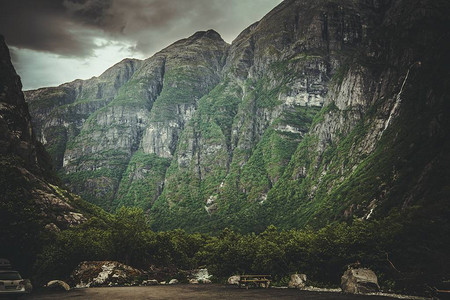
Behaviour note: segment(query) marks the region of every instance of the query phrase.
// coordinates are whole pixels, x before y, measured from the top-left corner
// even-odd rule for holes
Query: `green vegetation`
[[[417,223],[418,211],[413,209],[406,214],[393,213],[387,217],[378,221],[364,221],[355,219],[348,223],[334,223],[316,231],[311,229],[279,231],[275,226],[269,226],[259,234],[242,234],[229,229],[224,229],[216,235],[188,234],[181,230],[154,233],[149,228],[142,210],[137,208],[120,208],[117,213],[104,220],[95,217],[81,226],[60,232],[51,237],[52,242],[45,245],[35,265],[39,280],[54,278],[66,278],[79,262],[85,260],[116,260],[147,271],[150,266],[165,267],[172,267],[184,270],[205,266],[220,281],[234,274],[268,273],[272,275],[276,282],[285,282],[289,274],[299,272],[307,274],[310,283],[321,286],[338,286],[342,275],[348,265],[357,261],[374,270],[378,276],[381,287],[386,290],[415,292],[426,290],[426,284],[433,285],[448,270],[449,262],[441,259],[445,257],[449,247],[446,243],[427,236],[427,231],[444,224],[448,230],[448,221],[442,220],[438,225],[421,218]],[[433,271],[432,275],[422,278],[422,271]],[[411,236],[411,230],[416,230],[423,226],[420,230]],[[420,247],[424,242],[432,248]]]
[[[195,67],[189,66],[180,66],[167,69],[164,75],[164,87],[159,96],[155,102],[151,112],[151,120],[157,122],[166,122],[175,118],[180,105],[192,106],[215,85],[211,84],[205,84],[204,81],[212,81],[205,76],[213,76],[211,70],[200,65]]]
[[[117,194],[113,203],[113,209],[123,206],[133,207],[139,207],[145,210],[149,209],[154,202],[161,193],[166,171],[170,164],[170,159],[158,157],[154,154],[146,154],[141,150],[134,154],[128,164],[127,170],[123,173]]]

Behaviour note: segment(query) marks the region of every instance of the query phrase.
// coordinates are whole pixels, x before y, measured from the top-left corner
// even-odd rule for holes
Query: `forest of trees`
[[[349,223],[333,223],[319,230],[309,228],[302,230],[279,230],[273,226],[258,234],[243,234],[226,228],[216,235],[193,233],[188,233],[181,229],[165,232],[154,232],[150,230],[144,212],[138,208],[127,208],[123,207],[114,215],[106,215],[92,218],[82,226],[51,234],[47,233],[42,237],[43,247],[37,257],[33,270],[37,283],[56,278],[68,278],[73,269],[83,260],[116,260],[143,270],[148,270],[150,266],[171,267],[181,270],[188,270],[202,266],[206,266],[217,282],[222,282],[229,276],[236,274],[268,273],[272,275],[276,284],[286,284],[291,273],[306,273],[311,284],[318,286],[338,286],[342,275],[347,265],[359,261],[365,267],[369,267],[377,273],[381,287],[385,290],[406,291],[423,291],[441,279],[450,266],[446,259],[449,248],[444,239],[435,238],[442,225],[437,220],[430,221],[424,216],[420,217],[420,210],[412,208],[409,214],[393,213],[383,220],[371,221],[356,219]],[[423,278],[425,274],[434,274],[434,277]]]

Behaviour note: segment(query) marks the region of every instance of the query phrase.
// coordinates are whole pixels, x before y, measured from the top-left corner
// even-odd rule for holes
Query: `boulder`
[[[198,282],[204,284],[211,284],[212,283],[210,279],[202,278],[204,279],[199,279]]]
[[[137,283],[136,279],[143,274],[141,271],[124,264],[114,261],[85,261],[80,263],[72,273],[71,277],[75,285],[79,288],[83,287],[104,286],[133,285]]]
[[[192,270],[190,271],[190,275],[188,275],[188,277],[191,281],[191,279],[195,280],[199,283],[211,283],[210,277],[211,279],[212,275],[209,275],[208,270],[205,268],[201,268],[203,269],[198,269]]]
[[[228,284],[231,285],[239,285],[240,277],[239,275],[234,275],[230,277],[229,277],[227,281]]]
[[[207,284],[211,283],[211,282],[210,278],[213,277],[211,276],[206,268],[202,268],[198,269],[194,269],[187,272],[187,278],[190,284]]]
[[[356,269],[349,269],[345,272],[341,278],[341,285],[342,291],[346,293],[357,294],[363,294],[368,293],[377,292],[381,289],[378,284],[377,277],[375,273],[372,270],[363,268],[358,268]]]
[[[152,280],[145,280],[142,282],[142,286],[143,285],[147,286],[158,285],[158,281],[154,279],[150,279]]]
[[[70,286],[65,282],[60,280],[53,280],[49,282],[48,282],[46,286],[48,288],[53,290],[57,290],[68,291],[70,290]]]
[[[176,284],[177,284],[180,282],[176,279],[172,279],[169,281],[169,285]]]
[[[305,287],[305,285],[307,277],[305,274],[292,274],[290,277],[290,282],[289,280],[288,287],[291,288],[300,288],[300,289]]]

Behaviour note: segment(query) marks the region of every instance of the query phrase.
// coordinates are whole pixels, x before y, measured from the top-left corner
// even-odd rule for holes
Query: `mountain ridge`
[[[91,201],[111,210],[123,205],[147,209],[154,229],[186,228],[191,231],[215,231],[228,227],[249,231],[261,231],[272,222],[281,228],[302,227],[306,225],[323,226],[326,222],[386,216],[392,209],[419,205],[427,207],[428,203],[417,195],[401,204],[395,199],[408,197],[429,185],[445,194],[445,181],[421,183],[420,177],[400,162],[409,161],[422,171],[436,157],[446,165],[447,157],[437,150],[439,142],[445,140],[446,118],[432,121],[446,105],[440,100],[433,100],[425,93],[447,95],[441,79],[428,86],[419,83],[431,81],[422,71],[442,77],[443,70],[431,68],[446,59],[436,47],[448,49],[448,43],[442,43],[448,18],[441,12],[450,11],[445,3],[394,1],[283,1],[259,21],[249,26],[229,46],[212,30],[194,33],[191,37],[176,42],[142,62],[110,95],[116,95],[109,102],[96,106],[98,89],[77,105],[90,106],[79,122],[78,113],[46,119],[39,112],[39,103],[45,103],[45,98],[26,92],[39,137],[51,136],[46,145],[56,145],[51,152],[65,183]],[[429,136],[435,148],[427,146],[423,137],[404,129],[409,122],[417,133],[424,131],[425,124],[414,123],[414,106],[423,108],[425,122],[433,122],[437,134]],[[411,159],[405,142],[393,133],[398,129],[424,159]],[[442,196],[430,202],[430,206],[445,207]],[[446,173],[433,163],[429,174]],[[416,86],[422,86],[415,97],[410,92]],[[437,102],[435,109],[425,105],[428,101]],[[55,114],[59,106],[55,104],[50,115]],[[63,132],[67,138],[59,138],[57,132]]]

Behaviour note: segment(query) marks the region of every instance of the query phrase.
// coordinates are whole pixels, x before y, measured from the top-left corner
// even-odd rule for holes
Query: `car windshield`
[[[20,280],[22,279],[19,273],[17,272],[0,272],[0,280]]]

